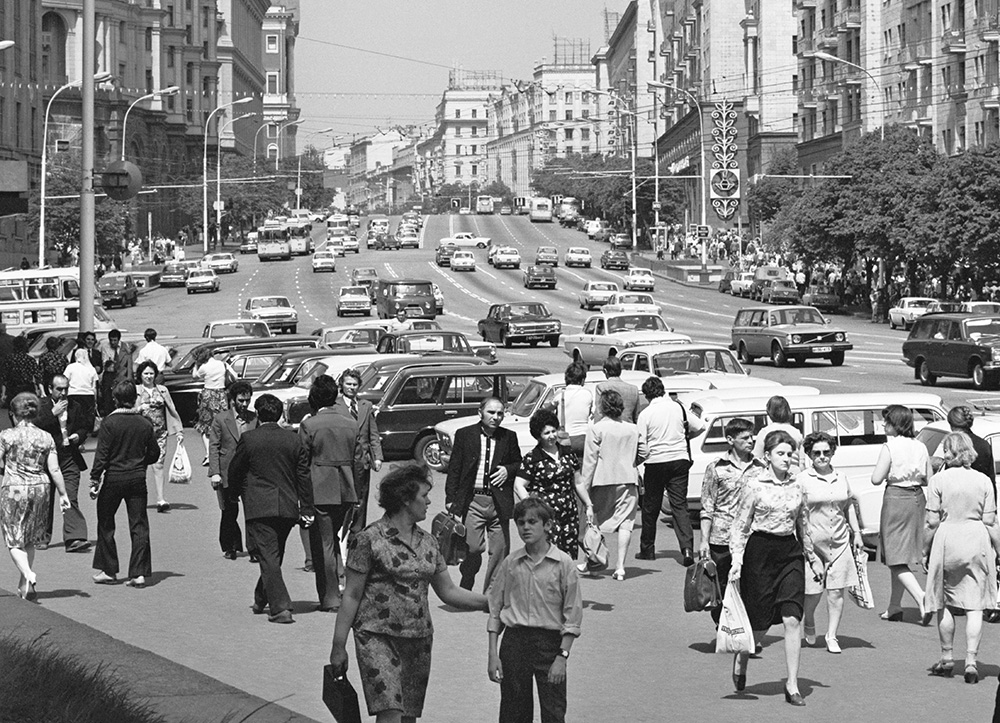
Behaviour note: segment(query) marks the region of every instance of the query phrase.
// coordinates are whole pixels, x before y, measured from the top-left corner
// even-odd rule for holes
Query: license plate
[[[541,341],[544,337],[540,335],[530,335],[525,338],[529,341]]]
[[[816,347],[812,350],[816,353],[828,353],[832,351],[832,347],[828,346],[824,346],[820,347]]]

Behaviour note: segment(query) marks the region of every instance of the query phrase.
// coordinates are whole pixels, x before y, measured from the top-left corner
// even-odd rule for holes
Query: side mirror
[[[832,320],[828,318],[824,318],[824,324],[826,325],[830,325],[832,322]]]

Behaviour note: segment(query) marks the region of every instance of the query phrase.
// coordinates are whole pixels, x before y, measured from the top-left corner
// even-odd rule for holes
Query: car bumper
[[[188,284],[186,286],[189,291],[212,291],[217,287],[213,284]]]
[[[276,329],[280,329],[282,330],[291,328],[297,326],[298,322],[298,318],[280,319],[275,319],[259,318],[254,321],[262,321],[267,324],[268,328],[272,330]]]
[[[324,264],[313,264],[312,267],[314,271],[320,271],[325,270],[332,271],[336,271],[336,266],[333,264],[326,263]]]
[[[853,344],[846,342],[836,342],[829,344],[789,344],[784,347],[785,355],[805,358],[810,357],[824,357],[833,353],[849,351],[853,349]]]

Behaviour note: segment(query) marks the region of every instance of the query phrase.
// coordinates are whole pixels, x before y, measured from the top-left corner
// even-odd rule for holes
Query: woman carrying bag
[[[176,434],[177,444],[183,445],[183,426],[166,386],[156,384],[158,369],[152,361],[145,361],[136,368],[137,390],[136,407],[140,413],[152,422],[160,449],[160,458],[151,466],[157,495],[157,513],[169,512],[170,505],[164,498],[164,485],[166,474],[164,466],[167,438],[169,434]]]

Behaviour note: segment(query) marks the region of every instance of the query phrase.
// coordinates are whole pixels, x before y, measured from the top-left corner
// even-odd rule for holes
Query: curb
[[[94,668],[101,667],[103,672],[122,684],[134,700],[147,704],[153,712],[169,723],[216,723],[225,719],[253,723],[318,723],[314,719],[306,717],[143,649],[125,643],[38,605],[25,602],[11,592],[0,589],[0,618],[3,622],[2,632],[13,638],[29,642],[44,641],[60,653],[77,659]]]

